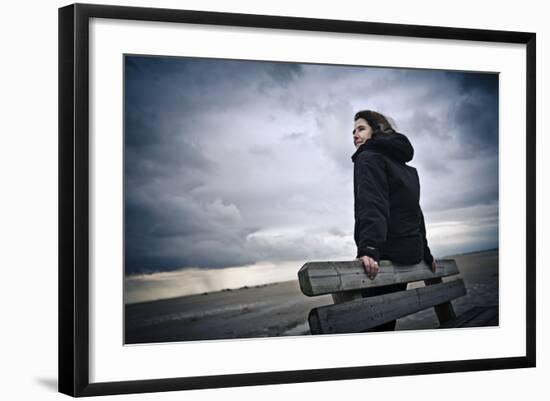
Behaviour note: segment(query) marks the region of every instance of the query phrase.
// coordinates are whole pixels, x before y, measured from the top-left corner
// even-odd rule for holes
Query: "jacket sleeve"
[[[420,224],[420,230],[423,242],[424,254],[423,258],[426,263],[427,263],[430,267],[434,259],[431,253],[431,251],[428,245],[426,234],[425,222],[422,210],[419,204]]]
[[[389,198],[389,187],[384,157],[376,153],[364,152],[355,162],[354,169],[355,191],[355,240],[357,247],[357,257],[365,256],[369,256],[378,261],[380,260],[379,246],[386,241],[388,220],[390,211]]]

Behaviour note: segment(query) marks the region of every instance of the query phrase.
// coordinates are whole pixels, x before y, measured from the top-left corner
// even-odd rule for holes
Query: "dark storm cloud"
[[[275,263],[293,260],[316,260],[351,257],[354,253],[353,231],[352,155],[351,118],[357,110],[369,108],[387,113],[397,122],[398,130],[409,137],[416,150],[412,165],[417,167],[422,185],[422,205],[428,223],[444,224],[452,216],[459,216],[465,243],[449,245],[452,236],[438,236],[431,249],[444,250],[465,247],[469,237],[486,244],[494,242],[494,217],[481,229],[471,223],[472,215],[479,222],[498,211],[498,83],[494,75],[451,73],[435,71],[385,69],[205,59],[127,56],[125,72],[125,250],[126,273],[165,271],[186,267],[207,267],[216,268],[247,265],[265,261]]]
[[[498,148],[498,105],[495,99],[483,94],[475,93],[460,99],[456,104],[452,122],[459,136],[462,148],[461,151],[465,158],[472,158],[478,155],[486,154],[493,151]]]
[[[468,73],[446,72],[445,73],[448,77],[455,80],[458,83],[462,93],[481,92],[488,94],[493,94],[498,93],[498,73]]]
[[[181,174],[192,171],[197,174],[202,174],[214,172],[217,167],[217,163],[202,154],[197,146],[188,142],[182,141],[178,143],[171,144],[167,143],[152,143],[146,145],[147,151],[143,152],[143,148],[138,148],[127,146],[125,154],[125,159],[126,177],[129,179],[135,179],[143,181],[157,177],[164,177],[171,175]],[[182,164],[182,160],[185,160],[185,164]]]
[[[209,203],[202,203],[187,199],[165,197],[153,200],[133,202],[127,200],[125,212],[126,225],[126,262],[129,272],[141,271],[170,270],[183,266],[218,267],[234,266],[254,262],[253,256],[246,254],[242,248],[245,238],[255,228],[246,229],[239,226],[240,218],[239,212],[233,205],[225,205],[219,199]]]
[[[255,262],[259,256],[244,249],[247,234],[258,229],[253,225],[240,224],[240,213],[236,205],[218,197],[231,198],[230,190],[220,193],[209,180],[225,164],[209,156],[210,146],[216,146],[217,133],[239,136],[239,132],[230,122],[239,115],[241,104],[256,103],[259,89],[264,86],[285,87],[300,75],[301,66],[278,63],[245,63],[228,60],[212,60],[179,58],[127,57],[125,74],[125,204],[126,272],[167,270],[189,265],[201,267],[223,267]],[[266,146],[256,144],[249,147],[248,152],[255,157],[267,157],[274,151]]]
[[[460,154],[465,158],[470,159],[475,157],[494,153],[498,148],[498,74],[462,73],[448,74],[455,79],[460,89],[460,95],[455,102],[451,116],[451,127],[456,130],[461,145]]]
[[[127,110],[135,111],[138,116],[145,112],[156,112],[155,117],[161,117],[164,122],[177,117],[181,125],[188,119],[196,119],[206,112],[213,116],[226,110],[231,104],[227,103],[229,94],[234,103],[231,105],[238,110],[239,103],[253,100],[257,95],[257,88],[261,83],[273,81],[273,65],[269,63],[246,63],[230,60],[183,58],[137,57],[126,56],[126,63],[135,67],[125,69]]]
[[[400,119],[406,132],[422,142],[427,141],[444,146],[443,150],[449,159],[472,159],[493,154],[498,150],[498,74],[480,73],[469,73],[426,71],[410,71],[405,74],[406,80],[412,80],[416,82],[408,85],[416,95],[409,100],[415,104]],[[436,164],[432,164],[434,172],[441,167]],[[417,88],[421,84],[421,89]]]

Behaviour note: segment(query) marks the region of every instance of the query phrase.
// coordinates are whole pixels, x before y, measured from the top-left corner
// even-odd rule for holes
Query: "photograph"
[[[124,345],[138,344],[395,331],[499,326],[499,72],[380,67],[373,65],[350,65],[135,54],[123,54],[123,143]]]

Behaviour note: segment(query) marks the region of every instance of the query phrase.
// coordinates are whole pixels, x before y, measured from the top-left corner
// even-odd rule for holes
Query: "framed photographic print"
[[[74,396],[85,396],[528,367],[535,367],[535,33],[531,33],[181,10],[75,4],[59,9],[59,391]],[[368,352],[352,352],[374,336],[378,346]]]

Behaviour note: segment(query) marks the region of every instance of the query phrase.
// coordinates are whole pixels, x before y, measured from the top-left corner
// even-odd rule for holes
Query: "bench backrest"
[[[460,273],[454,259],[439,259],[437,263],[437,269],[434,274],[425,262],[414,265],[399,265],[382,259],[379,264],[379,272],[374,280],[368,279],[361,261],[327,262],[308,262],[300,269],[298,276],[301,290],[305,295],[312,296],[327,294],[333,294],[334,305],[323,306],[311,310],[308,319],[312,334],[359,332],[431,307],[435,308],[440,323],[453,319],[455,315],[450,301],[467,293],[462,278],[443,283],[442,278]],[[424,280],[426,287],[363,298],[360,291],[365,289]]]

